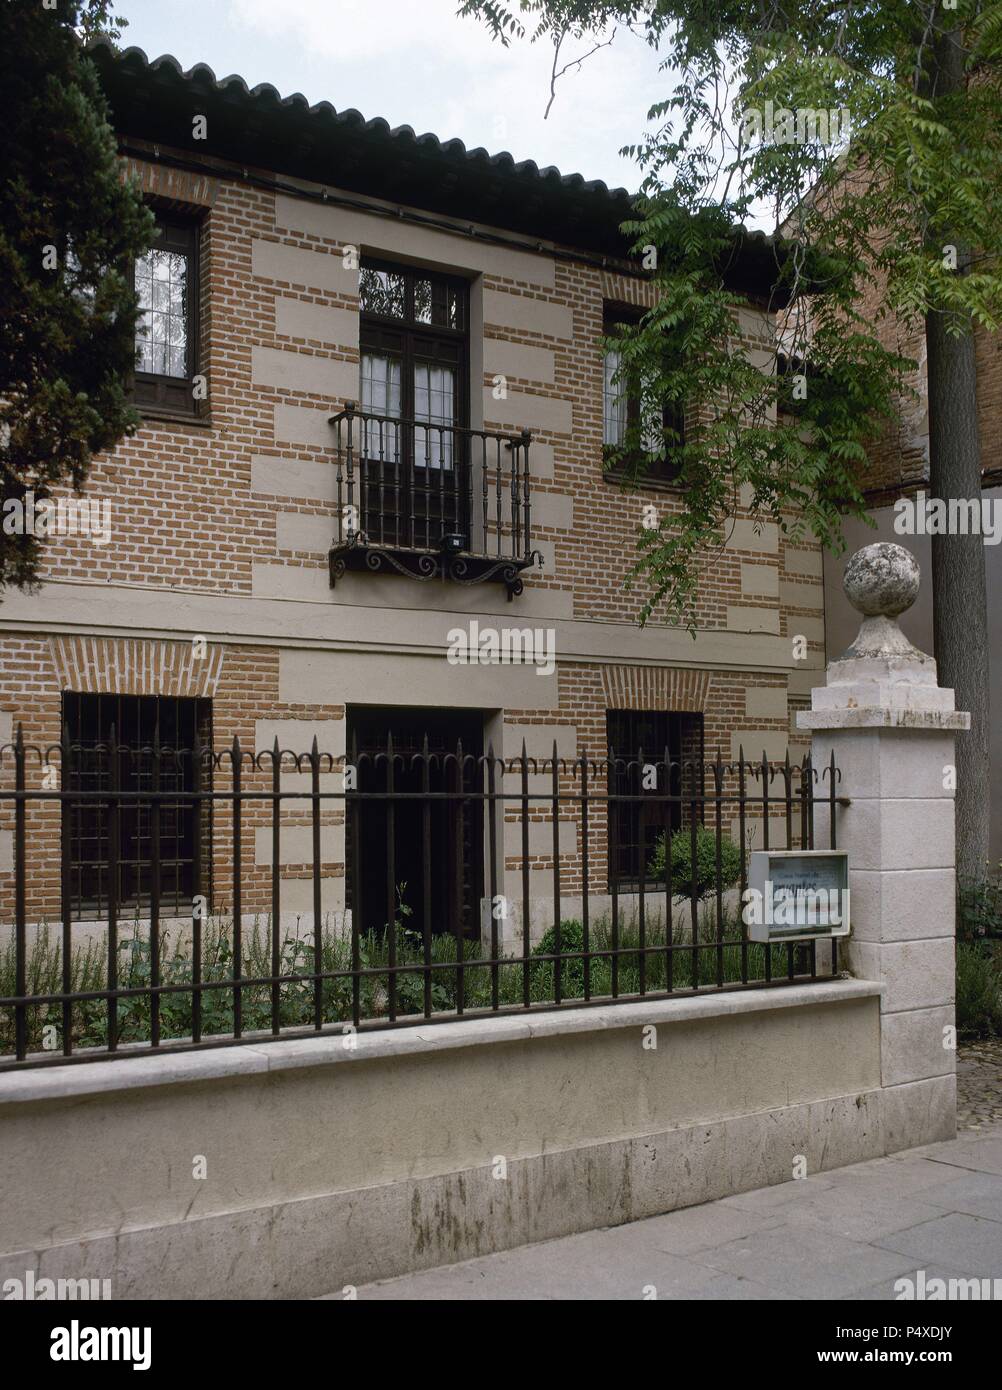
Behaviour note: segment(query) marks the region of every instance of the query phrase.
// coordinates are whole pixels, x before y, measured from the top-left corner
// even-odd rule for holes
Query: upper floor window
[[[199,269],[198,262],[199,229],[195,222],[158,218],[155,242],[149,251],[135,261],[134,272],[140,312],[136,328],[135,398],[138,403],[192,415],[197,409],[193,380],[198,370],[197,356],[198,338]]]
[[[469,531],[469,461],[462,432],[467,424],[469,387],[468,285],[457,277],[376,261],[363,261],[360,273],[360,404],[365,420],[363,438],[362,529],[373,543],[425,549],[438,547],[444,532],[457,532],[466,539]]]
[[[627,460],[614,457],[628,443],[628,432],[637,427],[641,417],[640,384],[622,378],[622,353],[614,348],[606,348],[603,365],[603,443],[606,453],[618,466],[617,471],[623,471]],[[637,478],[663,482],[672,481],[679,473],[674,451],[684,442],[684,411],[673,404],[666,404],[662,411],[661,429],[648,432],[641,442],[642,457],[638,459]],[[604,336],[614,339],[624,326],[636,321],[632,315],[608,313],[604,322]]]

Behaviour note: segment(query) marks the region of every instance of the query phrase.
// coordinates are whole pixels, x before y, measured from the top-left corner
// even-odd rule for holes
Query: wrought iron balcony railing
[[[542,559],[531,547],[530,432],[510,433],[464,428],[452,424],[404,419],[358,410],[353,402],[344,402],[344,408],[329,420],[336,434],[336,536],[329,556],[331,586],[348,570],[397,573],[422,581],[441,576],[465,584],[493,581],[505,584],[510,599],[523,591],[522,571]]]

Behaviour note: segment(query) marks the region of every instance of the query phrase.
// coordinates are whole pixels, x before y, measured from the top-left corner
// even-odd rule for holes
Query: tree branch
[[[568,33],[566,26],[559,33],[554,41],[554,54],[550,80],[550,97],[544,112],[544,121],[548,116],[556,97],[556,82],[572,67],[580,68],[583,63],[601,49],[611,45],[618,31],[614,28],[609,39],[597,43],[586,53],[568,62],[558,70],[557,66],[561,46]]]

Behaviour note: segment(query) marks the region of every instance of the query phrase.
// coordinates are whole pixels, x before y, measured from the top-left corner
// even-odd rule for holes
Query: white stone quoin
[[[841,658],[828,664],[826,685],[812,691],[812,708],[798,715],[799,727],[811,730],[814,767],[827,767],[833,752],[841,777],[837,793],[850,801],[836,810],[837,844],[849,854],[852,933],[846,947],[851,974],[882,983],[880,1042],[884,1143],[886,1152],[953,1136],[956,1128],[955,1052],[950,1034],[954,1023],[955,843],[954,804],[955,735],[970,728],[970,715],[956,710],[953,691],[938,686],[935,661],[909,643],[896,621],[917,597],[921,572],[912,554],[897,545],[878,542],[853,554],[844,573],[844,591],[863,619],[857,638]],[[827,808],[815,817],[816,845],[828,843]]]

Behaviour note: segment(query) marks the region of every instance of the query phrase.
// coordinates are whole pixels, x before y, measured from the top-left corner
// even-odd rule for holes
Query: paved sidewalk
[[[949,1141],[614,1228],[602,1229],[358,1288],[358,1299],[403,1300],[523,1300],[640,1299],[647,1297],[708,1300],[807,1299],[895,1300],[895,1280],[925,1270],[926,1278],[1002,1278],[1002,1123]]]

